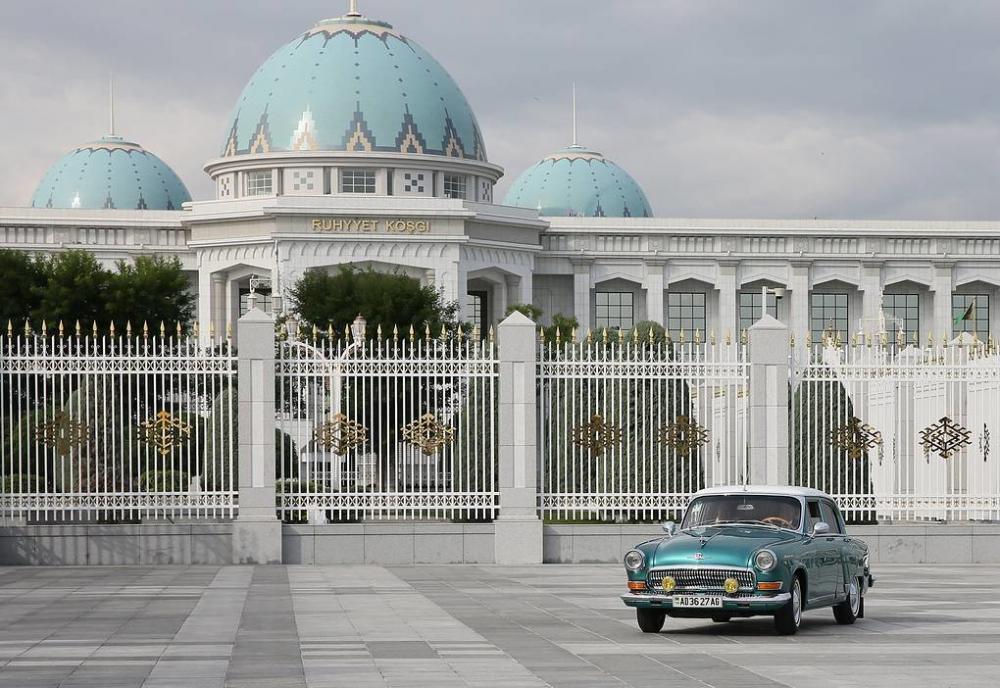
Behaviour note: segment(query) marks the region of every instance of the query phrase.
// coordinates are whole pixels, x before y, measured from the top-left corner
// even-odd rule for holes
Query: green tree
[[[139,256],[132,264],[121,260],[117,264],[118,272],[110,276],[105,317],[120,324],[131,322],[135,326],[147,321],[151,329],[157,328],[161,322],[171,327],[179,323],[183,325],[190,322],[194,314],[195,297],[188,289],[189,283],[178,258]]]
[[[24,252],[11,250],[0,250],[0,280],[4,287],[0,292],[0,325],[5,327],[7,322],[11,321],[15,329],[19,329],[39,305],[41,290],[45,281],[44,262]]]
[[[83,250],[71,250],[53,255],[42,262],[45,283],[35,287],[32,291],[38,299],[31,318],[36,322],[47,321],[52,324],[62,321],[70,328],[77,319],[83,323],[106,320],[106,303],[111,276],[97,261],[91,253]]]
[[[367,320],[369,333],[374,334],[380,325],[385,336],[389,336],[396,325],[403,331],[412,326],[419,332],[429,325],[436,335],[442,326],[449,327],[456,325],[457,304],[445,302],[442,293],[430,286],[421,286],[417,280],[404,275],[380,273],[371,269],[361,270],[348,266],[333,274],[318,270],[309,271],[295,283],[291,290],[291,300],[296,311],[304,321],[317,325],[322,329],[331,324],[338,333],[360,314]]]
[[[552,315],[551,325],[542,327],[542,335],[546,343],[554,343],[557,337],[557,331],[561,341],[568,341],[571,337],[573,332],[578,329],[579,324],[576,318],[559,313]],[[541,321],[544,311],[535,305],[527,304],[511,304],[506,310],[506,314],[509,315],[514,312],[520,312],[537,323]],[[582,334],[577,332],[578,337]]]
[[[789,396],[791,428],[791,483],[814,488],[836,495],[871,495],[873,491],[870,474],[872,457],[877,460],[882,447],[866,448],[867,438],[856,417],[853,404],[844,385],[834,379],[802,381]],[[853,522],[875,522],[875,513],[868,511],[848,511],[844,517]]]

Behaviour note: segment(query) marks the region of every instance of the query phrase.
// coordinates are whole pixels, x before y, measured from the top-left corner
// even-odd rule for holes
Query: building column
[[[253,307],[239,322],[238,336],[238,447],[239,513],[233,525],[233,563],[238,564],[280,564],[282,560],[282,539],[281,524],[276,515],[275,456],[275,339],[273,318],[260,310]]]
[[[664,325],[665,321],[664,298],[664,264],[659,262],[647,263],[647,272],[645,285],[646,291],[646,319]]]
[[[578,323],[580,335],[585,336],[588,331],[592,329],[590,296],[591,284],[591,261],[574,263],[574,315]]]
[[[925,333],[933,333],[936,339],[939,333],[945,334],[949,340],[954,336],[952,315],[953,269],[953,263],[934,263],[933,268],[933,279],[932,283],[933,295],[932,311],[933,315],[930,327],[922,328]]]
[[[213,318],[213,304],[212,300],[213,294],[213,285],[211,274],[203,268],[199,268],[198,279],[198,304],[197,321],[201,338],[203,343],[207,342],[209,333],[209,328]]]
[[[862,314],[860,320],[860,334],[869,333],[879,333],[883,328],[882,305],[882,270],[880,264],[863,264],[861,272]]]
[[[537,487],[536,324],[519,312],[514,312],[498,326],[499,366],[498,430],[499,512],[494,522],[495,560],[497,564],[525,565],[542,563],[543,526],[537,510]]]
[[[211,319],[209,325],[209,331],[213,328],[217,336],[224,336],[226,331],[226,327],[228,320],[227,314],[228,302],[226,291],[226,275],[223,273],[211,273]]]
[[[804,343],[806,336],[810,330],[809,265],[801,263],[792,263],[791,277],[789,285],[790,295],[788,309],[788,325],[792,336],[799,342]]]
[[[737,275],[738,263],[720,263],[717,287],[719,294],[719,303],[718,326],[721,335],[725,337],[727,333],[733,333],[733,340],[737,342],[741,333],[737,331],[738,327],[737,310]]]

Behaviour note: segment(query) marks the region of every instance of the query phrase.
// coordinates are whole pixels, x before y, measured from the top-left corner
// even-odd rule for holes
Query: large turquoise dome
[[[283,151],[355,151],[427,154],[486,161],[486,151],[475,115],[455,81],[427,51],[386,24],[353,13],[343,17],[325,20],[275,52],[250,79],[233,111],[222,152],[223,157]]]
[[[653,213],[646,196],[639,184],[623,169],[597,152],[574,144],[547,157],[523,173],[515,180],[503,201],[504,205],[536,209],[541,216],[636,217],[650,217]]]
[[[180,210],[183,203],[191,200],[190,194],[176,173],[162,160],[139,145],[115,136],[107,136],[97,141],[82,145],[66,155],[49,168],[35,191],[31,205],[36,208],[81,209],[119,209]]]

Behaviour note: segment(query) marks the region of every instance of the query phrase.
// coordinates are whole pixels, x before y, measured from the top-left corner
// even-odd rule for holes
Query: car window
[[[823,501],[820,505],[822,520],[830,526],[831,533],[837,533],[839,534],[843,532],[836,514],[833,507],[830,503]]]
[[[736,495],[713,495],[696,498],[688,507],[681,528],[688,528],[737,522],[760,522],[785,528],[798,529],[801,519],[801,506],[799,500],[793,497],[770,495],[756,495],[748,493]]]
[[[806,528],[806,533],[811,533],[816,523],[817,523],[823,520],[818,500],[808,500],[808,510]]]

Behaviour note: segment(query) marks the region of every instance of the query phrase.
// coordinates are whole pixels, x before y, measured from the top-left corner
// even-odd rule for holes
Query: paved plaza
[[[807,613],[798,636],[777,637],[768,618],[741,620],[728,624],[670,619],[661,635],[644,635],[636,629],[632,612],[617,601],[624,578],[619,566],[546,566],[515,568],[475,566],[385,568],[370,566],[308,567],[0,568],[0,686],[203,687],[321,687],[429,686],[565,687],[632,686],[666,687],[851,686],[996,686],[1000,672],[1000,602],[995,589],[1000,571],[997,567],[878,566],[879,583],[867,600],[868,617],[852,627],[837,626],[829,609]]]

